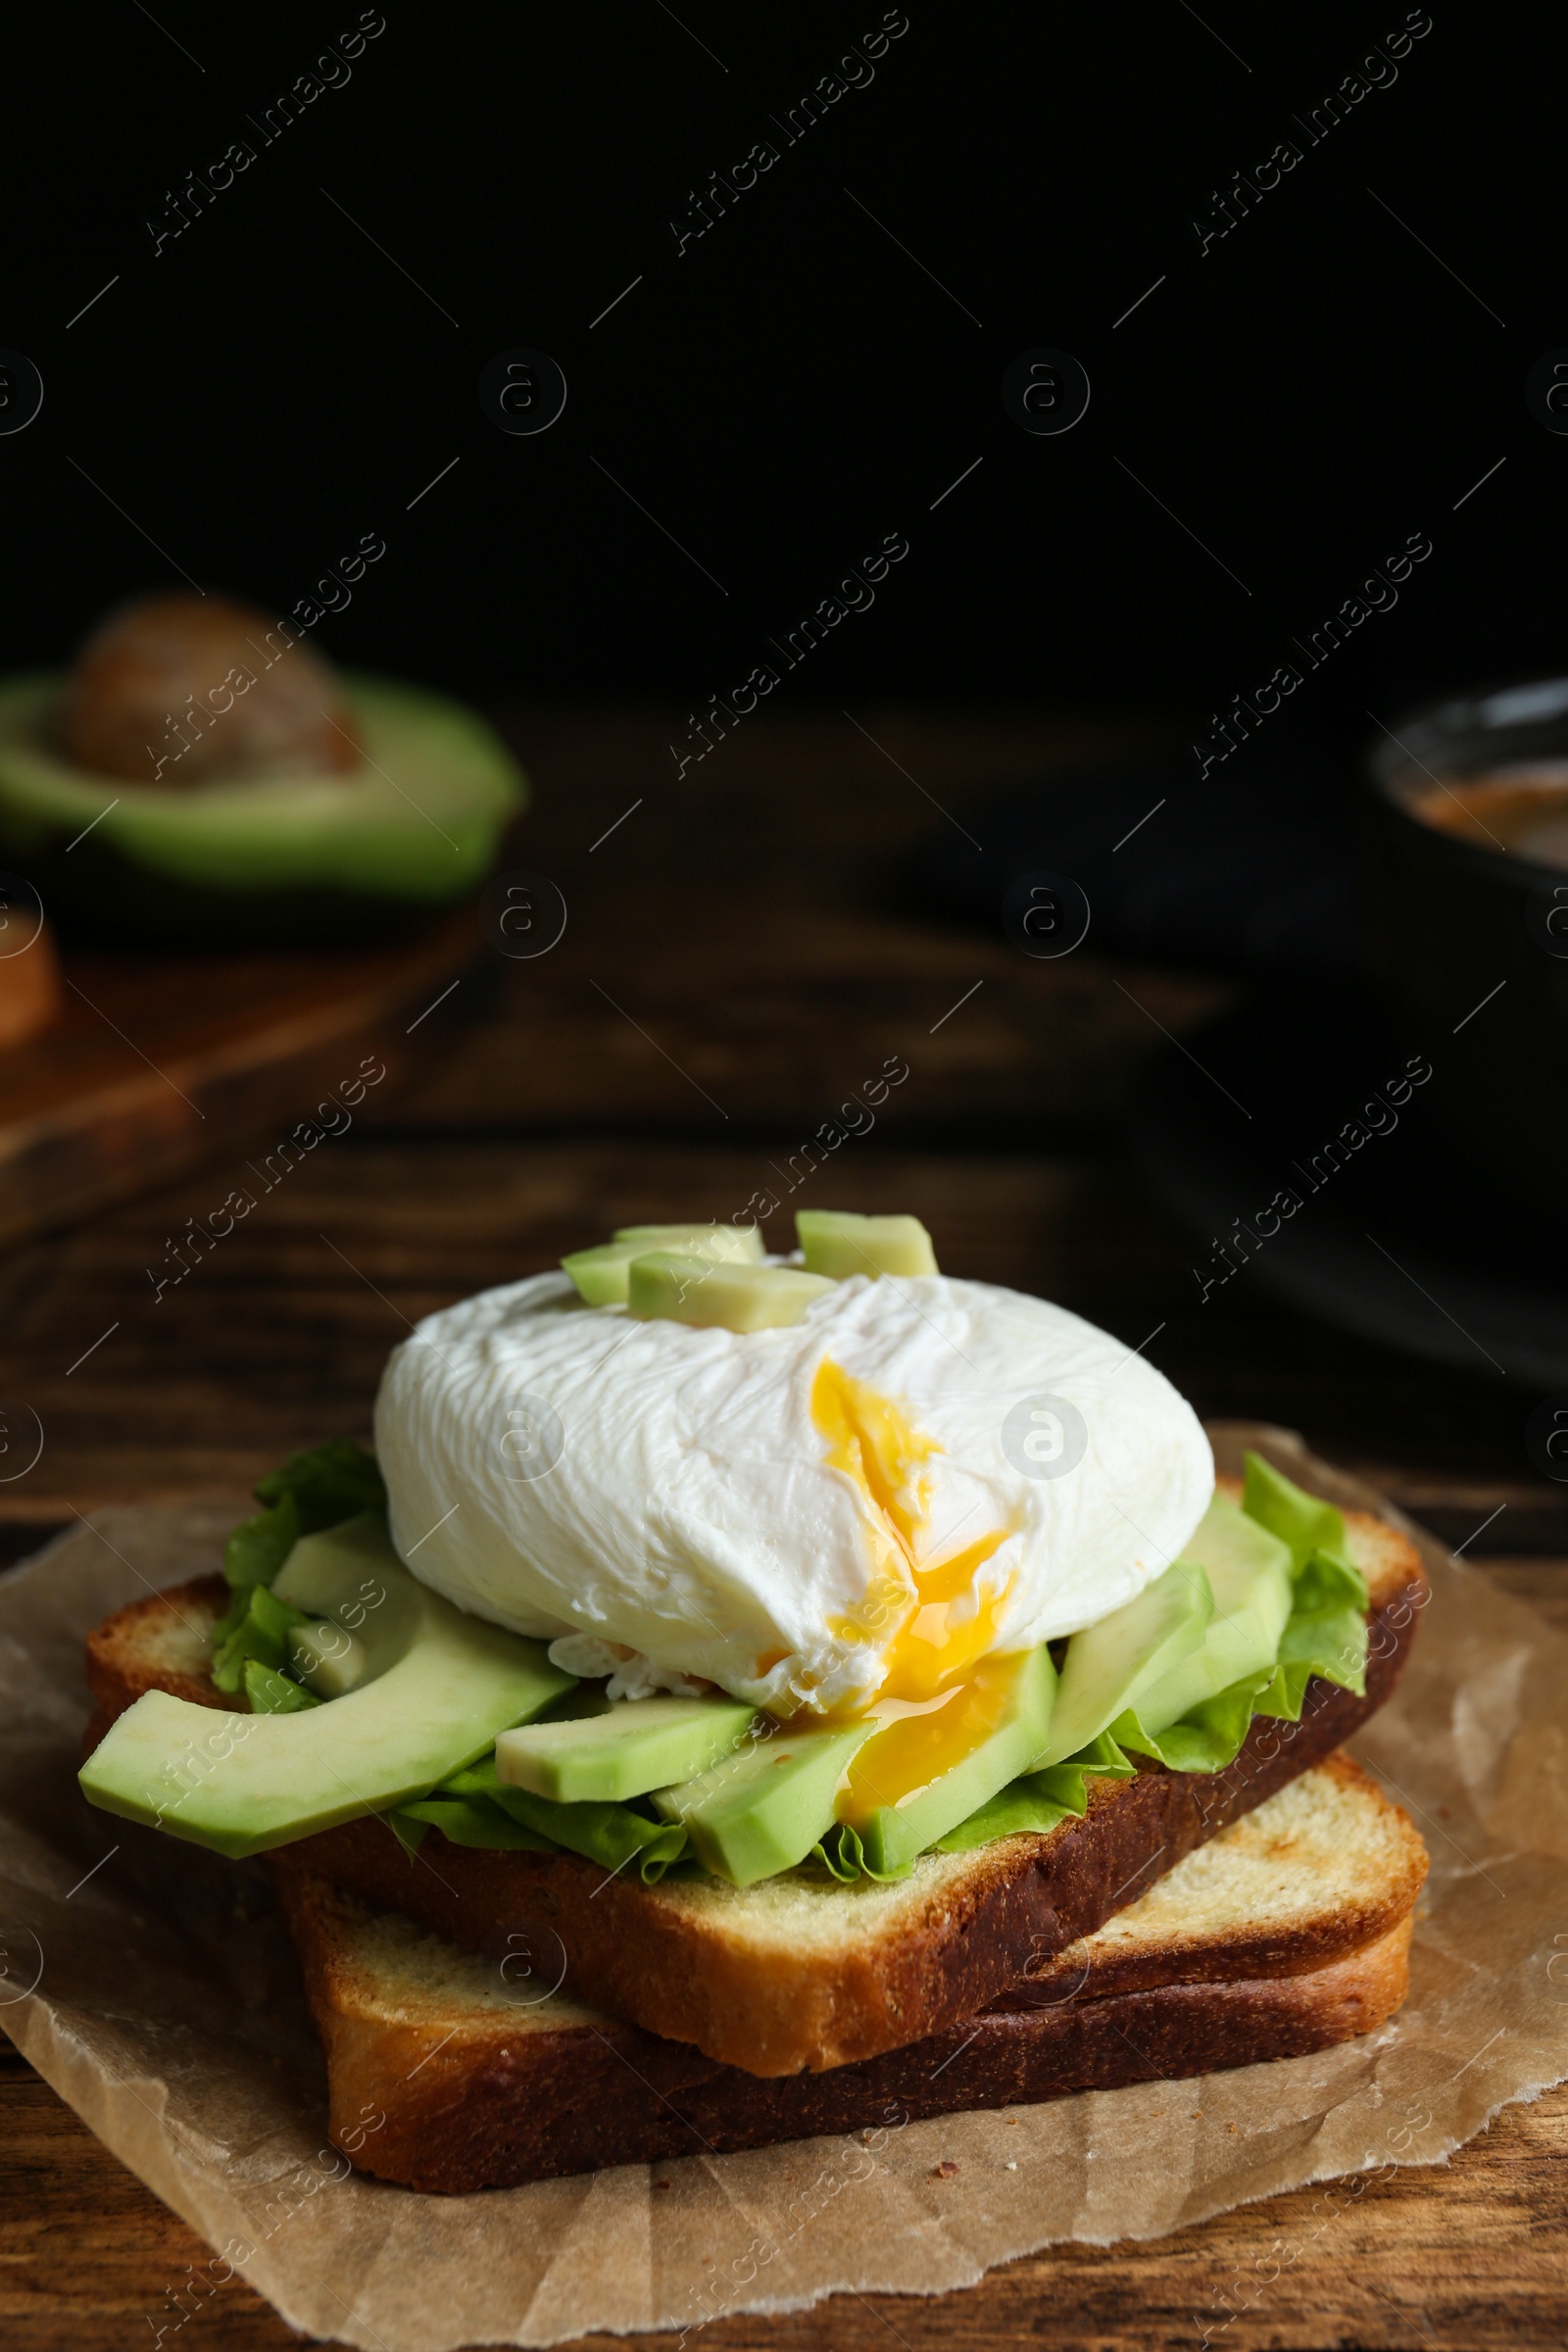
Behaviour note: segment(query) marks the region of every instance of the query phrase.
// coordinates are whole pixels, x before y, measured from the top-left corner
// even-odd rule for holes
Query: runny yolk
[[[893,1807],[918,1793],[968,1755],[998,1729],[1005,1715],[1026,1651],[985,1657],[959,1682],[930,1701],[904,1706],[897,1701],[875,1700],[869,1712],[883,1723],[852,1759],[836,1806],[838,1818],[858,1826],[879,1807]]]
[[[813,1423],[828,1443],[827,1461],[854,1481],[867,1505],[874,1565],[865,1592],[854,1609],[829,1623],[841,1639],[877,1643],[888,1671],[869,1711],[885,1726],[858,1751],[840,1801],[840,1817],[853,1820],[912,1793],[956,1763],[996,1728],[1005,1710],[1020,1657],[991,1655],[998,1619],[1011,1580],[985,1593],[976,1589],[977,1573],[1006,1538],[1007,1529],[991,1529],[961,1548],[935,1559],[922,1556],[930,1491],[922,1466],[940,1449],[935,1441],[913,1429],[898,1406],[825,1358],[814,1376],[810,1401]]]

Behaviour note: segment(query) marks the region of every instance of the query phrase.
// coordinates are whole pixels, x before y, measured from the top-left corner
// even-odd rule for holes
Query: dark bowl
[[[1462,835],[1443,831],[1416,814],[1416,804],[1436,790],[1509,769],[1561,762],[1568,792],[1568,677],[1514,685],[1446,702],[1405,716],[1370,750],[1360,812],[1360,895],[1364,957],[1386,1004],[1434,1065],[1431,1110],[1447,1146],[1471,1165],[1490,1193],[1558,1209],[1568,1196],[1568,872],[1490,838],[1480,822],[1468,822]]]

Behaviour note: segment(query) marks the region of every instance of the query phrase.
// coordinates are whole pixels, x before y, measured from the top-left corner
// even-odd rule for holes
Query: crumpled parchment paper
[[[1443,2159],[1497,2110],[1568,2078],[1568,1640],[1420,1535],[1433,1591],[1401,1690],[1353,1746],[1417,1820],[1434,1864],[1418,1918],[1408,2005],[1380,2033],[1325,2053],[1184,2082],[1144,2084],[1004,2113],[979,2113],[715,2158],[705,2156],[460,2198],[427,2197],[354,2175],[325,2138],[324,2076],[291,1955],[258,1864],[237,1866],[88,1809],[74,1779],[87,1705],[80,1661],[83,1635],[128,1598],[213,1568],[234,1505],[107,1511],[0,1582],[0,2025],[95,2132],[215,2249],[201,2292],[239,2272],[298,2329],[380,2352],[439,2352],[479,2341],[543,2346],[595,2329],[695,2328],[731,2311],[794,2309],[839,2290],[936,2292],[972,2283],[991,2266],[1055,2241],[1158,2236],[1235,2205],[1328,2177]],[[1227,1425],[1213,1433],[1222,1468],[1257,1443],[1291,1475],[1343,1502],[1394,1512],[1368,1490],[1313,1461],[1288,1433]]]

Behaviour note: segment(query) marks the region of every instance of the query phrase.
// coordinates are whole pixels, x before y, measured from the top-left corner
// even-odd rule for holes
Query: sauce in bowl
[[[1429,785],[1400,795],[1409,812],[1435,831],[1568,871],[1568,760],[1537,762]]]

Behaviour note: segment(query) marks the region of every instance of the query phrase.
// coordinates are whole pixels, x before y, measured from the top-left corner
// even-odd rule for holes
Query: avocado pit
[[[141,598],[111,614],[84,642],[67,683],[61,714],[63,749],[79,767],[144,787],[184,790],[219,779],[342,774],[362,759],[351,710],[328,664],[315,650],[256,609],[223,597],[178,592]]]

